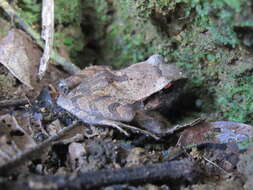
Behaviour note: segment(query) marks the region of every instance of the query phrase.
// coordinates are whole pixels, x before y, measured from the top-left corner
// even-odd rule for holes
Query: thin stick
[[[222,171],[226,174],[231,174],[228,172],[217,164],[206,158],[207,157],[202,156],[203,159],[208,162]]]
[[[51,53],[53,48],[54,30],[54,0],[43,0],[42,3],[42,28],[41,37],[44,41],[45,42],[44,51],[42,56],[40,60],[40,63],[38,75],[40,80],[43,78],[47,69],[50,56]]]
[[[23,30],[29,35],[30,35],[33,40],[43,49],[44,49],[44,43],[41,39],[39,34],[28,25],[15,11],[6,0],[0,0],[0,8],[2,8],[8,17],[12,20]],[[65,70],[71,74],[73,74],[76,72],[80,71],[80,69],[74,64],[68,61],[57,53],[56,51],[52,50],[52,52],[50,56],[56,63],[57,64],[62,66],[64,70]]]
[[[0,101],[0,108],[7,107],[11,107],[23,105],[30,103],[28,102],[30,101],[26,98],[20,98],[18,99],[4,100]]]
[[[166,134],[174,134],[174,133],[182,130],[186,128],[193,127],[198,124],[206,120],[202,118],[198,118],[194,120],[190,123],[189,123],[182,125],[177,125],[166,132]],[[179,143],[179,140],[178,141]]]

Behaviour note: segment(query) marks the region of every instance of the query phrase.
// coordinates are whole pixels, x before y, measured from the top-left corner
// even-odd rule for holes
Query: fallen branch
[[[56,190],[65,189],[71,190],[84,189],[97,189],[100,187],[116,184],[138,184],[158,182],[162,182],[168,184],[173,184],[178,186],[184,182],[188,182],[192,183],[197,176],[197,173],[193,162],[188,159],[183,159],[185,160],[167,162],[126,168],[114,169],[104,169],[104,170],[82,173],[73,178],[74,177],[56,176],[39,176],[30,178],[26,181],[8,184],[4,186],[5,190],[12,189],[22,189],[35,190],[45,189],[49,190],[52,189]]]
[[[29,35],[30,35],[35,42],[43,49],[44,49],[44,43],[41,39],[39,34],[28,25],[15,11],[6,0],[0,0],[0,8],[2,8],[7,16],[12,20],[23,30]],[[65,70],[71,74],[72,74],[81,70],[74,64],[68,61],[57,53],[56,51],[52,50],[52,52],[50,56],[57,64],[62,66],[64,69]]]
[[[186,181],[191,182],[196,176],[196,172],[194,172],[194,164],[190,160],[184,159],[186,160],[174,161],[168,162],[155,164],[145,165],[127,168],[115,169],[110,169],[92,172],[88,172],[81,175],[72,180],[71,179],[64,185],[69,189],[86,189],[97,188],[103,186],[115,184],[125,184],[123,183],[133,184],[150,183],[159,181],[163,181],[169,184],[178,183],[176,182],[182,183]]]
[[[4,100],[0,101],[0,108],[7,107],[11,107],[23,105],[30,103],[28,102],[30,101],[26,98],[20,98],[18,99]]]

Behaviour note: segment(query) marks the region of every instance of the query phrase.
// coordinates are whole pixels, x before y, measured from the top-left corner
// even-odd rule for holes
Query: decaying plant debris
[[[13,26],[5,33],[0,33],[0,189],[29,189],[33,190],[52,189],[141,189],[159,189],[163,190],[176,189],[247,189],[252,189],[252,146],[253,126],[239,122],[229,121],[216,121],[208,117],[201,117],[201,107],[203,100],[195,97],[198,92],[192,95],[192,90],[187,85],[195,80],[188,72],[173,63],[168,63],[168,55],[160,55],[153,51],[132,63],[119,69],[106,65],[91,65],[80,69],[69,60],[68,52],[62,47],[51,51],[53,34],[52,30],[54,21],[51,12],[50,29],[45,47],[39,36],[32,28],[38,26],[30,26],[15,11],[16,2],[0,0],[0,6],[5,16]],[[167,10],[165,5],[144,1],[137,6],[139,18],[151,19],[154,25],[163,36],[172,37],[175,41],[184,37],[179,34],[187,28],[187,20],[192,22],[193,12],[184,13],[187,3],[183,2],[176,3]],[[37,75],[43,48],[52,59],[64,68],[49,64],[40,74],[42,80],[38,80]],[[85,9],[90,10],[83,15],[88,17],[83,21],[89,25],[92,7],[87,3]],[[92,34],[87,34],[87,46],[95,51],[97,47],[93,47]],[[105,55],[97,48],[96,57],[100,52],[105,61],[111,54]],[[116,14],[113,9],[105,14],[111,18]],[[200,36],[209,36],[209,29],[201,32]],[[152,14],[145,15],[146,2]],[[55,20],[56,30],[59,31],[59,20]],[[165,46],[172,48],[178,48],[176,43]],[[109,27],[106,31],[113,33],[115,29]],[[114,5],[113,1],[104,1],[109,5]],[[128,51],[139,55],[131,50],[131,44],[129,44]],[[165,25],[174,26],[170,31]],[[246,67],[245,72],[249,72],[250,66]],[[65,22],[61,27],[69,27]],[[237,27],[238,33],[243,28]],[[151,43],[153,39],[145,38]],[[125,43],[126,37],[120,41]],[[52,9],[52,4],[46,4]],[[165,19],[166,14],[171,16]]]

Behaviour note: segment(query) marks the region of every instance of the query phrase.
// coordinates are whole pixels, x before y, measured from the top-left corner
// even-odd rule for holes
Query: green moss
[[[20,15],[28,24],[33,25],[38,24],[40,21],[41,3],[41,1],[35,0],[21,0],[17,2],[17,4],[20,9],[18,11]]]
[[[211,107],[205,104],[206,110],[219,113],[221,117],[216,119],[226,118],[230,120],[253,123],[252,86],[252,77],[242,75],[236,76],[239,73],[244,73],[244,71],[239,71],[235,65],[230,65],[240,56],[242,66],[246,61],[245,50],[241,49],[239,40],[234,30],[236,16],[243,6],[247,7],[244,0],[226,1],[211,0],[213,1],[202,0],[190,1],[184,0],[165,2],[159,1],[145,0],[137,3],[138,16],[143,19],[145,23],[149,20],[154,21],[154,16],[159,25],[163,23],[165,18],[172,18],[177,19],[174,9],[183,3],[186,8],[183,14],[188,21],[185,27],[187,28],[173,35],[164,29],[167,35],[169,34],[171,38],[165,37],[160,43],[158,52],[164,55],[170,62],[174,62],[179,66],[185,69],[191,77],[192,88],[202,88],[198,90],[205,92],[201,95],[204,99],[208,94],[213,97],[216,110],[207,110]],[[171,20],[167,23],[167,27],[171,26],[173,22]],[[173,49],[169,49],[172,45]],[[153,15],[160,15],[158,17]],[[242,51],[245,53],[240,53]]]
[[[252,89],[253,81],[253,76],[247,76],[239,77],[235,76],[232,80],[232,82],[226,83],[218,94],[219,95],[217,100],[221,107],[224,113],[224,116],[230,120],[232,120],[240,122],[252,122],[253,114],[252,109],[253,111],[253,87]]]
[[[55,2],[55,23],[58,24],[65,24],[80,23],[81,17],[81,1],[79,0],[65,1],[67,0],[58,0],[56,1]],[[33,25],[34,24],[39,24],[41,17],[41,7],[42,9],[41,1],[37,0],[20,0],[16,2],[18,3],[17,4],[20,9],[18,10],[23,19],[28,23]]]
[[[4,19],[2,18],[0,18],[0,27],[1,25],[0,32],[0,39],[4,37],[6,35],[7,35],[8,32],[11,27],[11,24]]]
[[[81,9],[82,7],[81,0],[73,0],[69,1],[63,0],[58,0],[56,1],[55,2],[55,20],[56,24],[65,24],[70,25],[78,23],[82,22],[81,21]]]
[[[152,54],[155,48],[152,44],[152,40],[149,35],[146,31],[151,31],[155,29],[150,25],[146,25],[139,23],[136,19],[136,15],[134,7],[133,9],[134,4],[131,0],[107,1],[96,0],[94,1],[89,1],[84,4],[84,30],[87,38],[91,39],[91,42],[96,49],[97,57],[101,58],[95,63],[104,64],[109,64],[117,68],[133,63],[140,61],[144,59],[149,55]],[[94,51],[94,49],[89,49],[87,48],[86,52]]]

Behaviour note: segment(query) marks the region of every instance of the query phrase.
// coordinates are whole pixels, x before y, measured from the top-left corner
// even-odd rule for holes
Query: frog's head
[[[172,86],[182,87],[185,83],[187,78],[183,73],[177,66],[173,64],[166,64],[162,56],[158,54],[156,54],[151,56],[150,56],[146,62],[146,63],[151,65],[153,66],[158,74],[156,74],[156,80],[154,81],[153,82],[157,88],[156,87],[156,91],[153,92],[155,93],[163,89],[169,88]]]
[[[176,82],[182,79],[187,78],[183,74],[178,67],[172,64],[166,64],[163,59],[162,55],[155,54],[150,57],[145,61],[134,64],[124,69],[118,71],[115,75],[121,76],[125,76],[125,80],[119,81],[118,85],[122,88],[128,99],[136,101],[144,100],[153,94],[159,92],[159,91],[172,85]]]
[[[159,71],[161,75],[161,77],[163,77],[168,80],[168,84],[174,81],[180,80],[182,79],[186,79],[186,77],[182,72],[176,65],[170,64],[166,64],[162,56],[158,54],[153,54],[155,55],[150,56],[147,61],[149,64],[153,65],[158,68]]]

